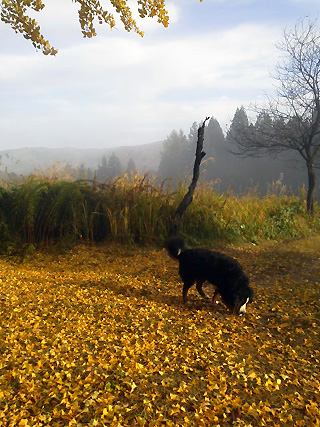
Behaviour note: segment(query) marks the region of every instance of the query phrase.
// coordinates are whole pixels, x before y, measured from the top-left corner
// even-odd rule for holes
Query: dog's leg
[[[185,305],[187,302],[187,295],[189,288],[193,285],[194,281],[186,281],[188,282],[184,282],[183,291],[183,301]]]
[[[201,296],[202,297],[207,300],[208,299],[209,299],[207,295],[204,292],[202,288],[203,284],[204,284],[205,280],[198,280],[196,285],[196,289],[197,287],[198,292]]]
[[[214,292],[212,299],[212,304],[213,306],[216,302],[217,304],[217,298],[219,293],[217,289],[215,289]]]

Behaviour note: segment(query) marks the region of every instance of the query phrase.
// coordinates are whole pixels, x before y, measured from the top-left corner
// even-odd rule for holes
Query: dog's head
[[[185,247],[183,239],[178,237],[172,237],[168,239],[166,243],[166,248],[168,252],[170,257],[177,259],[179,258],[179,256],[184,249]]]
[[[247,286],[246,287],[239,289],[235,298],[233,306],[233,313],[240,315],[245,313],[247,304],[252,302],[253,300],[253,291],[251,287]]]

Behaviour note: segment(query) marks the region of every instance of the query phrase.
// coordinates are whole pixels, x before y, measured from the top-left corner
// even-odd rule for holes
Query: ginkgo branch
[[[59,51],[52,46],[49,41],[45,39],[41,32],[40,27],[36,20],[31,18],[27,11],[31,9],[39,13],[45,6],[45,0],[2,0],[0,20],[7,24],[17,33],[21,33],[26,39],[30,40],[34,47],[40,50],[46,55],[55,55]],[[133,12],[124,0],[110,0],[110,5],[112,12],[105,10],[101,5],[100,0],[71,0],[75,3],[79,3],[80,7],[78,12],[80,25],[83,36],[90,38],[97,35],[95,25],[95,19],[100,24],[107,24],[111,29],[116,25],[114,15],[118,14],[123,25],[126,31],[133,31],[142,36],[144,35],[143,31],[139,28],[136,21],[133,17]],[[168,26],[169,20],[168,14],[165,8],[165,0],[137,0],[137,12],[141,18],[150,17],[155,17],[159,23],[166,27]]]

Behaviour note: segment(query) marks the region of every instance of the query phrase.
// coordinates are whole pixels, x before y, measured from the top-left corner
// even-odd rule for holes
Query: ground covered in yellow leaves
[[[282,244],[224,248],[225,252],[239,259],[250,277],[256,298],[245,316],[233,317],[221,303],[213,307],[190,290],[190,307],[183,307],[177,263],[161,249],[114,246],[79,246],[66,255],[35,253],[21,263],[11,258],[0,258],[0,426],[271,426],[320,426],[320,262],[320,238],[311,238]]]

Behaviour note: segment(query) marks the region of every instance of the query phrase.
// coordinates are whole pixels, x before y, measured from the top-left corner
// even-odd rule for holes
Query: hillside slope
[[[103,149],[84,149],[67,147],[65,148],[53,148],[37,147],[6,150],[0,151],[0,170],[8,169],[8,172],[14,172],[18,174],[27,174],[35,172],[37,170],[43,170],[52,165],[59,162],[63,165],[79,166],[83,163],[86,168],[91,168],[95,170],[101,162],[103,155],[108,159],[112,153],[116,154],[120,160],[123,167],[125,169],[130,158],[134,160],[136,166],[142,173],[150,171],[157,171],[159,164],[163,141],[137,146],[126,146]]]

